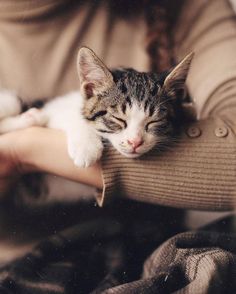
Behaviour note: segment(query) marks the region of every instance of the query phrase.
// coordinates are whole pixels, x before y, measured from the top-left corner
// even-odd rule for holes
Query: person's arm
[[[25,137],[22,141],[23,146],[21,148],[21,157],[20,161],[23,173],[28,172],[41,172],[52,173],[65,178],[97,187],[98,188],[102,188],[102,181],[101,170],[98,163],[86,169],[74,165],[73,160],[69,157],[67,147],[67,142],[65,134],[61,131],[42,128],[31,128],[27,130],[22,130],[20,135]]]
[[[99,163],[85,169],[76,167],[68,154],[66,138],[65,134],[61,131],[43,128],[39,128],[35,127],[10,133],[0,136],[0,195],[3,196],[10,187],[13,181],[23,174],[31,172],[45,172],[50,173],[70,179],[75,181],[80,182],[94,186],[101,189],[103,185],[101,171]]]

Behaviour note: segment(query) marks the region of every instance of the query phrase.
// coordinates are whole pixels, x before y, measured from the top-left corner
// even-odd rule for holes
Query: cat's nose
[[[127,140],[128,144],[132,146],[134,150],[136,149],[143,144],[143,142],[142,138],[138,137],[136,138],[132,138],[134,139]]]

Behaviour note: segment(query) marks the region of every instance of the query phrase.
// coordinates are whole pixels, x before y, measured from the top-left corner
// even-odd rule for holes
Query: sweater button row
[[[200,136],[201,135],[201,131],[199,127],[195,126],[192,126],[187,129],[186,133],[188,136],[188,137],[192,138],[196,138]],[[220,126],[220,127],[215,128],[214,132],[216,137],[221,138],[226,137],[228,134],[228,128],[224,126]]]

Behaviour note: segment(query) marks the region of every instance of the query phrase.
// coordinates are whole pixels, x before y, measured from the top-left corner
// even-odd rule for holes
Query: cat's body
[[[82,116],[82,102],[83,100],[79,91],[72,92],[66,95],[59,97],[57,97],[46,103],[41,109],[31,108],[25,112],[21,113],[20,101],[14,93],[6,91],[0,92],[0,106],[2,101],[7,98],[10,102],[6,105],[2,105],[1,109],[4,113],[0,122],[0,133],[4,133],[32,126],[41,126],[61,130],[66,133],[68,141],[68,151],[70,156],[74,161],[75,164],[82,167],[86,167],[95,161],[101,156],[102,146],[101,140],[97,136],[95,132]],[[89,154],[90,158],[86,158],[86,154]],[[4,110],[4,106],[7,108]]]
[[[30,109],[22,114],[19,99],[13,93],[6,91],[0,92],[0,134],[31,126],[42,126],[62,130],[67,134],[68,152],[76,166],[86,167],[94,163],[101,157],[103,149],[102,139],[109,141],[122,155],[132,158],[138,157],[150,150],[155,146],[168,144],[176,129],[181,108],[179,96],[182,95],[182,91],[192,57],[192,55],[187,56],[173,71],[168,74],[158,75],[150,73],[141,73],[131,69],[109,71],[106,67],[90,49],[84,47],[79,51],[78,60],[78,70],[81,87],[79,91],[55,98],[47,103],[40,109]],[[88,194],[95,194],[94,190],[88,189]]]

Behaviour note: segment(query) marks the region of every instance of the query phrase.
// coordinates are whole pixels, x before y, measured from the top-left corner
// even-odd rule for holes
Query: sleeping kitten
[[[94,163],[101,157],[103,149],[102,138],[108,140],[122,155],[132,158],[139,157],[153,148],[167,144],[175,131],[181,110],[181,96],[183,95],[184,85],[193,55],[192,52],[169,73],[159,75],[152,73],[141,73],[131,69],[123,69],[110,71],[91,49],[84,47],[79,50],[77,64],[78,74],[81,87],[79,92],[74,92],[64,96],[55,98],[51,101],[46,103],[42,109],[32,108],[21,114],[20,102],[15,95],[7,91],[0,92],[0,134],[31,126],[43,126],[63,130],[67,134],[68,146],[68,152],[75,165],[82,167],[86,167]]]
[[[134,158],[142,155],[155,147],[159,149],[164,145],[169,146],[170,140],[176,133],[182,108],[181,102],[183,95],[184,85],[193,55],[191,53],[171,71],[160,75],[152,73],[141,73],[131,69],[122,69],[110,71],[95,54],[92,50],[84,47],[79,50],[77,66],[81,86],[80,91],[56,98],[48,102],[40,109],[32,108],[23,113],[20,101],[14,93],[6,90],[0,91],[0,134],[32,126],[43,126],[63,130],[67,135],[69,155],[77,166],[86,167],[92,164],[100,158],[103,150],[102,138],[108,140],[124,156]],[[57,202],[90,201],[95,199],[97,192],[95,188],[52,175],[29,174],[23,177],[15,188],[14,197],[18,203],[29,206],[44,205]]]

